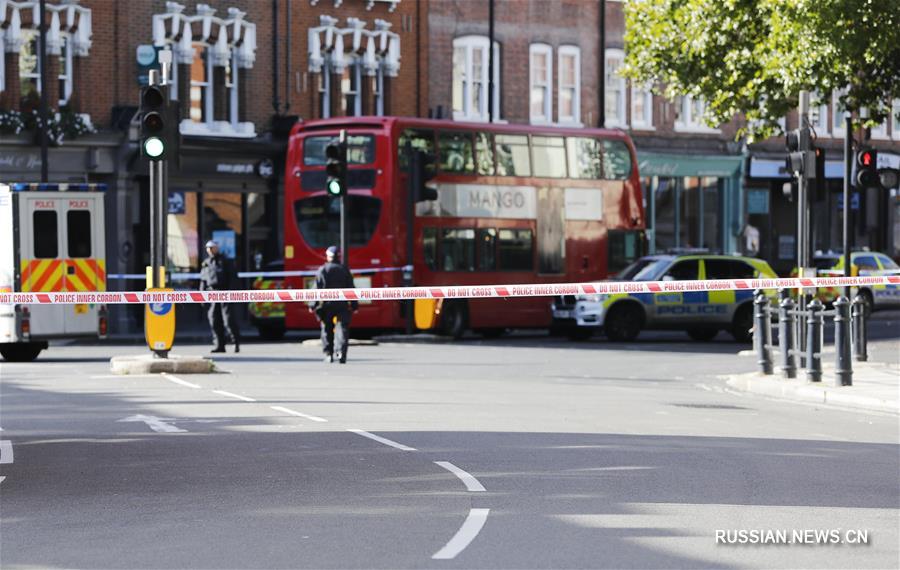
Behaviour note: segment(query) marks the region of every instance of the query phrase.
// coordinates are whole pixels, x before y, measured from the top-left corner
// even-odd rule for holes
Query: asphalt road
[[[136,346],[53,347],[35,363],[0,365],[0,470],[0,565],[4,568],[698,568],[895,568],[900,566],[898,418],[767,400],[729,392],[717,375],[753,370],[753,359],[734,356],[743,346],[722,339],[704,345],[667,332],[627,346],[598,339],[576,344],[536,335],[441,345],[388,345],[352,347],[348,365],[324,364],[317,350],[294,343],[246,345],[242,352],[217,359],[224,373],[193,376],[114,377],[109,374],[109,356],[141,352]],[[794,544],[717,544],[717,533],[726,540],[794,540]],[[874,342],[875,354],[897,354],[900,342],[889,339]],[[821,531],[842,544],[796,544],[797,539],[815,542]],[[848,544],[858,530],[867,534],[867,544]]]

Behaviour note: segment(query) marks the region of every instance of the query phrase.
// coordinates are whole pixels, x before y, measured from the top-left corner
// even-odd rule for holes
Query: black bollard
[[[866,304],[864,299],[861,295],[857,295],[853,300],[851,306],[851,311],[852,351],[854,360],[864,362],[868,360],[867,347],[867,325],[865,313]]]
[[[821,382],[822,378],[822,360],[821,356],[823,325],[824,320],[822,312],[823,310],[823,305],[818,299],[814,299],[808,306],[807,336],[806,357],[806,377],[809,382]]]
[[[839,296],[834,303],[834,307],[836,312],[835,319],[835,329],[836,373],[835,385],[840,386],[852,386],[852,366],[850,334],[850,301],[844,296]]]
[[[794,302],[789,296],[783,295],[779,305],[779,346],[781,353],[781,364],[780,369],[784,378],[791,379],[796,377],[796,363],[794,354],[792,354],[794,345]]]
[[[768,309],[769,301],[765,294],[761,291],[757,291],[754,300],[754,320],[753,339],[758,358],[757,362],[763,374],[771,375],[773,371],[770,349],[770,333]]]

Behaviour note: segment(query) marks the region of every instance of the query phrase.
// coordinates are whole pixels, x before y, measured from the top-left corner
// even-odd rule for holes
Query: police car
[[[851,255],[851,276],[862,276],[900,275],[900,267],[895,261],[885,254],[879,252],[863,251],[853,251]],[[883,284],[863,287],[853,289],[853,295],[860,294],[866,307],[866,316],[873,310],[880,308],[900,306],[900,285],[890,284]],[[818,276],[823,277],[844,276],[844,258],[842,253],[830,252],[816,252],[812,260]],[[842,293],[842,289],[835,287],[819,288],[816,295],[823,303],[831,303]]]
[[[693,340],[710,340],[722,330],[727,330],[740,342],[750,342],[753,313],[753,291],[716,290],[707,291],[582,295],[555,298],[552,307],[554,326],[576,331],[603,330],[609,339],[615,341],[630,341],[635,339],[642,329],[667,330],[685,330]],[[776,274],[764,260],[746,257],[706,254],[647,255],[634,262],[615,277],[615,281],[677,281],[705,279],[728,279],[777,278]]]
[[[261,337],[266,340],[280,340],[285,334],[285,304],[278,302],[254,302],[249,304],[249,316],[251,324],[257,328]],[[283,278],[267,276],[258,276],[252,284],[252,289],[258,290],[284,289],[284,284]],[[284,272],[284,260],[278,260],[269,263],[264,268],[264,272]]]

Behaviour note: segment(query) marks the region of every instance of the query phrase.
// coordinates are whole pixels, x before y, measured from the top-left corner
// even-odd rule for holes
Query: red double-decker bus
[[[326,147],[346,129],[348,148],[348,184],[347,209],[349,265],[355,273],[357,286],[404,286],[403,268],[408,262],[407,232],[413,232],[412,278],[415,286],[574,282],[604,279],[643,253],[645,220],[634,147],[626,133],[614,130],[472,123],[400,117],[349,117],[297,123],[291,134],[286,163],[285,194],[285,270],[312,271],[323,262],[325,247],[339,243],[340,201],[325,192]],[[468,328],[491,336],[509,328],[548,327],[552,323],[549,297],[505,299],[447,300],[416,305],[416,321],[457,337]],[[403,302],[377,302],[362,305],[353,320],[353,329],[397,329],[405,327],[408,308]],[[412,228],[407,225],[409,202],[427,193],[410,189],[410,149],[425,151],[435,157],[433,176],[426,185],[437,190],[437,199],[416,202]],[[287,304],[286,325],[289,329],[315,328],[317,323],[304,305]],[[312,287],[312,277],[288,277],[287,283],[291,288]]]

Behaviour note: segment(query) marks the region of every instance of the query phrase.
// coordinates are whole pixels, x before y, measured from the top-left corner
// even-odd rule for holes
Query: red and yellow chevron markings
[[[87,258],[83,259],[44,259],[22,260],[20,265],[21,271],[21,286],[22,292],[71,292],[106,291],[106,284],[105,261],[101,259]]]
[[[21,287],[23,292],[60,292],[64,290],[64,269],[62,260],[56,259],[38,259],[34,260],[21,260]]]
[[[105,262],[101,259],[86,258],[84,259],[70,259],[66,260],[67,273],[66,276],[66,291],[72,292],[95,291],[106,291],[106,283]]]

